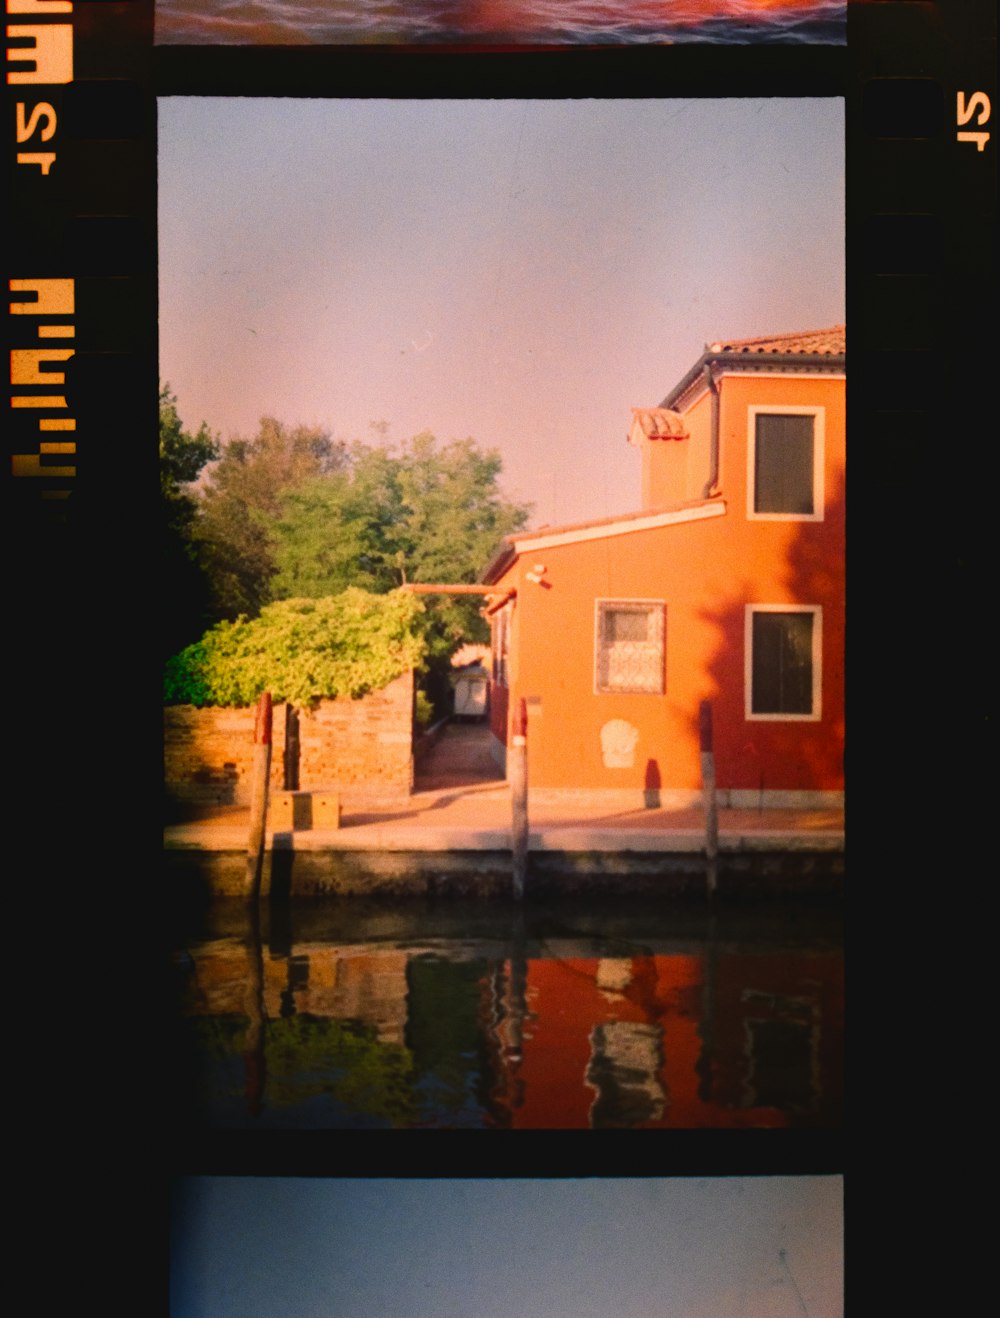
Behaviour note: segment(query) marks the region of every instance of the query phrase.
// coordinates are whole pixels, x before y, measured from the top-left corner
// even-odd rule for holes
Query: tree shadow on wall
[[[787,550],[781,588],[762,588],[746,577],[733,583],[731,602],[719,609],[705,610],[699,615],[716,629],[719,640],[707,668],[713,712],[716,776],[719,789],[741,789],[763,793],[769,790],[841,790],[844,764],[844,566],[845,484],[842,472],[826,498],[823,522],[763,524],[797,527]],[[746,605],[781,604],[822,605],[822,637],[820,718],[816,721],[787,719],[747,721],[745,711]],[[698,710],[690,713],[690,736],[698,739]]]

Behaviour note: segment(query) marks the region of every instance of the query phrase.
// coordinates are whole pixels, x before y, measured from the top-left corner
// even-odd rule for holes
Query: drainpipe
[[[720,455],[720,438],[719,434],[720,416],[719,388],[714,379],[711,364],[706,362],[704,369],[705,385],[711,393],[711,432],[710,471],[709,478],[703,490],[702,497],[706,499],[718,494]]]

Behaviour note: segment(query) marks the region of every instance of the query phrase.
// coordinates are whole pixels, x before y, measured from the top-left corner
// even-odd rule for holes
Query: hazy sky
[[[270,1313],[292,1318],[637,1318],[842,1318],[842,1181],[834,1176],[705,1179],[437,1180],[200,1178],[183,1184],[176,1203],[171,1318],[226,1318]]]
[[[336,437],[373,439],[369,422],[385,420],[397,441],[429,429],[442,441],[468,436],[503,452],[507,492],[536,503],[534,523],[571,521],[631,510],[639,506],[639,458],[625,443],[632,406],[656,406],[712,340],[826,327],[844,320],[843,103],[838,99],[438,101],[163,98],[159,103],[160,376],[174,387],[186,426],[205,420],[224,436],[252,433],[261,414],[326,426]]]

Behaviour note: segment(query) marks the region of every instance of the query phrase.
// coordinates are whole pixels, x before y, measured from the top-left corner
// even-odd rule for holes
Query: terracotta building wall
[[[554,548],[535,556],[546,560],[548,589],[544,591],[526,582],[519,586],[517,606],[521,638],[512,697],[526,696],[529,706],[529,780],[533,786],[644,789],[696,787],[701,777],[696,724],[698,701],[707,694],[706,659],[716,635],[713,620],[701,616],[708,586],[703,569],[718,542],[720,519]],[[666,600],[666,695],[639,693],[594,693],[595,601],[599,599]],[[639,732],[630,767],[608,768],[604,762],[601,731],[612,720],[623,720]],[[524,638],[545,638],[545,643],[525,643]],[[720,572],[715,591],[721,587],[725,575]]]
[[[527,697],[529,705],[529,781],[536,787],[696,792],[700,786],[698,707],[703,698],[713,702],[717,778],[720,788],[753,791],[843,791],[844,499],[845,424],[843,379],[774,376],[728,377],[721,383],[720,492],[724,516],[532,551],[531,562],[545,562],[544,588],[525,579],[522,561],[513,565],[500,584],[517,588],[510,698]],[[822,520],[766,521],[748,519],[746,502],[749,407],[802,405],[824,408],[824,514]],[[822,611],[821,714],[817,720],[746,719],[745,632],[748,605],[818,605]],[[595,693],[595,600],[662,600],[666,607],[666,693]],[[638,733],[630,766],[607,766],[602,746],[601,728],[620,718]],[[699,406],[698,426],[702,428],[708,410]]]
[[[406,673],[381,690],[357,700],[322,700],[314,711],[300,711],[300,785],[303,789],[336,786],[358,796],[391,798],[410,794],[413,780],[413,674]],[[168,796],[179,801],[249,805],[255,709],[197,709],[191,706],[174,706],[164,710],[164,753],[165,783]],[[272,787],[282,787],[285,732],[285,706],[277,705],[274,710],[274,738],[271,771]]]
[[[846,429],[844,380],[779,376],[772,378],[731,377],[723,383],[721,484],[730,510],[726,552],[737,567],[733,575],[741,590],[719,618],[725,644],[712,663],[713,684],[724,735],[716,738],[716,773],[734,788],[780,788],[795,782],[807,788],[843,791],[845,574],[845,485]],[[822,609],[822,717],[816,722],[745,720],[742,700],[745,610],[746,604],[818,604]],[[824,423],[823,520],[819,521],[754,522],[747,517],[748,408],[773,404],[823,407]]]

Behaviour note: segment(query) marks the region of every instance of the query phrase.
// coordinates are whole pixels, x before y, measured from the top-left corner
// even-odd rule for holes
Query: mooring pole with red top
[[[718,821],[713,740],[712,707],[710,701],[703,699],[700,703],[699,714],[700,752],[703,795],[703,805],[706,821],[706,857],[708,862],[707,877],[708,894],[714,895],[717,879]]]
[[[251,772],[251,795],[250,826],[247,855],[247,892],[250,901],[256,901],[260,894],[268,801],[269,778],[272,748],[272,730],[273,718],[271,694],[266,691],[260,695],[255,720],[253,758]]]
[[[527,712],[526,701],[523,697],[518,700],[513,719],[511,748],[509,760],[509,778],[511,786],[512,812],[512,838],[513,892],[516,900],[523,899],[527,864],[528,836],[527,780]]]

